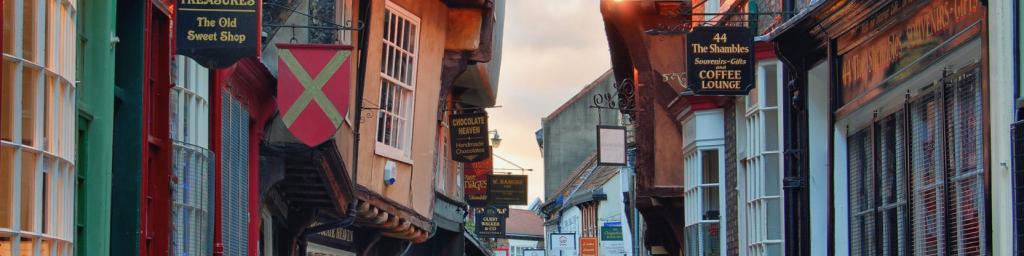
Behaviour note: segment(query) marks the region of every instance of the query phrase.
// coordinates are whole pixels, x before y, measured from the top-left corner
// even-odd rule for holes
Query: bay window
[[[737,133],[742,133],[743,140],[738,142],[739,173],[737,178],[739,181],[738,208],[742,217],[738,220],[746,237],[740,239],[744,244],[740,249],[745,251],[747,255],[782,255],[783,251],[782,244],[783,240],[782,177],[781,145],[782,139],[779,104],[782,71],[780,62],[776,60],[767,60],[757,63],[757,73],[756,88],[751,91],[749,95],[743,98],[743,121]]]
[[[725,172],[724,165],[724,129],[723,125],[724,117],[722,109],[695,111],[694,115],[688,118],[683,122],[684,148],[683,166],[684,170],[684,198],[685,210],[684,219],[685,255],[725,255],[726,242],[725,229],[723,225],[725,198],[723,177]]]

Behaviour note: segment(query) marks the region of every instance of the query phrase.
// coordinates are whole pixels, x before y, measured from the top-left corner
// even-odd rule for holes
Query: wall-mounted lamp
[[[487,132],[490,134],[494,134],[493,137],[492,136],[490,140],[493,148],[498,148],[502,140],[497,130],[491,130]]]

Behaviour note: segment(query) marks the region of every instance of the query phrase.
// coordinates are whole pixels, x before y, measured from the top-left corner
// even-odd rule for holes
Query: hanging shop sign
[[[841,91],[842,104],[847,104],[857,99],[867,100],[868,96],[881,94],[870,92],[882,86],[882,82],[897,83],[904,81],[917,74],[932,63],[940,60],[942,56],[969,42],[971,38],[980,36],[983,25],[984,7],[980,1],[972,0],[935,0],[931,1],[899,0],[891,3],[881,11],[838,39]]]
[[[505,230],[506,218],[499,213],[496,208],[488,207],[481,213],[475,214],[476,219],[475,226],[477,235],[482,238],[490,238],[505,237]]]
[[[599,256],[599,243],[597,237],[580,237],[580,245],[579,256]]]
[[[489,180],[488,189],[488,203],[492,205],[527,205],[527,175],[491,175]]]
[[[289,131],[300,141],[310,147],[317,146],[333,136],[342,123],[349,104],[349,93],[352,66],[350,57],[352,50],[351,46],[335,45],[314,45],[278,44],[279,67],[277,104],[282,120]]]
[[[464,196],[468,205],[473,206],[486,206],[488,201],[488,178],[490,177],[493,170],[493,162],[491,157],[487,157],[480,161],[464,164]]]
[[[576,233],[553,233],[550,235],[551,241],[551,249],[557,251],[568,251],[575,250],[576,238]]]
[[[261,38],[259,19],[260,5],[262,1],[256,0],[177,0],[174,25],[176,41],[175,46],[178,54],[190,57],[203,66],[211,69],[228,67],[241,58],[257,56]]]
[[[598,157],[598,165],[603,166],[626,166],[626,128],[623,126],[617,126],[597,125]]]
[[[753,88],[754,64],[753,37],[749,29],[742,27],[697,27],[687,36],[686,43],[688,88],[692,90],[696,95],[745,95]]]
[[[480,161],[490,156],[490,150],[488,138],[488,115],[484,112],[479,113],[461,114],[452,115],[449,121],[452,144],[451,148],[452,152],[453,160],[460,162],[467,163]]]

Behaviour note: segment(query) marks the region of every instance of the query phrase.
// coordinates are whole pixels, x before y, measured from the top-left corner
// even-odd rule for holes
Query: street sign
[[[493,168],[493,164],[491,156],[484,159],[485,160],[465,164],[464,169],[464,196],[468,205],[473,206],[486,206],[488,201],[488,180],[491,175]]]
[[[260,1],[256,0],[216,1],[188,0],[177,0],[174,25],[176,41],[175,45],[178,54],[190,57],[203,66],[209,68],[223,68],[231,65],[241,58],[257,56],[261,37],[259,21]]]
[[[453,160],[465,163],[480,161],[490,157],[490,151],[488,133],[488,117],[486,112],[478,112],[480,113],[460,114],[451,115],[449,123],[450,127],[450,135],[452,143],[451,147]]]
[[[716,27],[696,27],[686,37],[687,78],[688,87],[697,95],[745,95],[754,87],[754,65],[753,36],[749,29],[744,27]]]
[[[349,92],[352,66],[350,58],[352,51],[350,46],[336,45],[314,45],[278,44],[279,67],[277,104],[282,120],[289,131],[300,141],[310,147],[317,146],[333,136],[342,123],[349,104]]]
[[[489,180],[488,189],[488,203],[492,205],[527,205],[527,175],[491,175]]]
[[[580,237],[580,245],[579,256],[599,256],[599,248],[598,250],[599,244],[597,237]]]
[[[597,125],[598,157],[598,165],[603,166],[626,166],[626,128],[623,126],[619,126]]]
[[[606,226],[600,228],[601,232],[601,241],[620,241],[623,239],[622,228],[621,226]]]

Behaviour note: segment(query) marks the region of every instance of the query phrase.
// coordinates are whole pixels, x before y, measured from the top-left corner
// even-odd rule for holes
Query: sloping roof
[[[506,220],[506,233],[510,235],[522,235],[537,236],[544,237],[544,228],[542,219],[532,211],[521,209],[516,209],[509,209],[509,216]]]
[[[574,197],[586,194],[591,194],[595,190],[600,188],[618,174],[620,168],[611,166],[595,166],[597,163],[597,154],[595,152],[576,168],[569,178],[563,181],[556,193],[546,201],[550,204],[558,200],[554,200],[560,196],[563,196],[563,202],[575,202]],[[584,201],[589,201],[592,199],[587,199]]]
[[[575,169],[567,179],[562,181],[555,193],[551,194],[553,195],[544,202],[550,203],[555,202],[559,196],[568,196],[577,185],[584,181],[581,179],[594,163],[596,163],[597,157],[596,151],[588,157]]]
[[[610,69],[609,70],[604,72],[604,73],[589,84],[583,88],[575,95],[567,101],[560,106],[546,117],[541,120],[548,120],[553,118],[559,115],[563,111],[585,96],[596,87],[611,76],[613,75]]]

